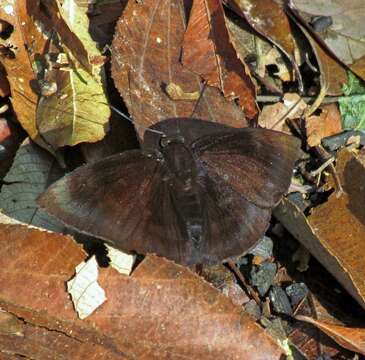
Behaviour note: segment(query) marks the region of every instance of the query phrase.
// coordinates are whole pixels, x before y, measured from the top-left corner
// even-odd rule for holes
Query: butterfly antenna
[[[194,107],[192,113],[191,112],[190,117],[193,117],[194,114],[197,109],[198,105],[199,104],[201,99],[202,99],[204,91],[205,91],[207,85],[207,81],[204,81],[203,83],[203,87],[202,87],[198,98],[194,105]]]
[[[132,118],[125,114],[121,111],[112,105],[109,104],[110,108],[119,115],[130,122],[135,126],[141,126],[136,124]],[[148,128],[144,128],[145,131],[150,131],[150,132],[158,134],[164,137],[166,136],[165,133],[162,132],[154,129]]]

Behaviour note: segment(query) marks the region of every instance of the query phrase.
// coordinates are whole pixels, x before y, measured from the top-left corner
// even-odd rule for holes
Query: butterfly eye
[[[170,144],[171,142],[171,141],[168,137],[164,136],[162,136],[160,140],[160,146],[163,148]]]

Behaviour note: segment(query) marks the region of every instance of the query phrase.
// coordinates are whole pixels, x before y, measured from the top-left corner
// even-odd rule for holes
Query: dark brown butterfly
[[[296,138],[282,133],[264,129],[251,128],[237,129],[215,123],[194,119],[168,119],[152,126],[146,132],[142,150],[127,151],[78,168],[55,183],[40,197],[39,204],[67,225],[102,239],[125,251],[135,251],[142,254],[151,253],[166,257],[184,265],[203,264],[213,264],[244,253],[254,246],[267,229],[271,214],[271,209],[288,189],[294,164],[299,152],[299,143]]]

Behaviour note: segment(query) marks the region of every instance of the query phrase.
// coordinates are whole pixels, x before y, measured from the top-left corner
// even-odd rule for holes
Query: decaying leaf
[[[186,13],[185,0],[145,0],[141,2],[129,1],[127,6],[117,24],[112,51],[112,75],[117,87],[128,107],[129,112],[134,119],[139,134],[142,139],[145,128],[166,118],[183,117],[195,117],[238,127],[246,127],[247,123],[241,110],[236,104],[227,101],[217,88],[202,85],[200,77],[183,67],[180,62],[181,48],[186,27]],[[203,92],[198,102],[181,100],[175,101],[170,98],[164,89],[170,83],[174,83],[182,88],[185,93]]]
[[[301,87],[302,81],[296,59],[299,55],[294,38],[293,38],[290,24],[285,12],[281,4],[274,0],[257,1],[251,0],[226,0],[229,6],[240,16],[244,17],[256,31],[275,44],[287,57],[295,71],[296,77]]]
[[[43,137],[54,149],[68,145],[75,145],[82,142],[95,142],[102,139],[105,135],[108,129],[108,120],[110,115],[110,111],[100,78],[93,77],[87,72],[81,68],[76,69],[60,70],[54,70],[54,79],[58,89],[56,93],[49,97],[44,96],[40,99],[37,110],[37,126]]]
[[[12,167],[4,178],[5,184],[2,185],[0,195],[0,206],[3,213],[12,217],[22,222],[56,231],[62,231],[65,227],[55,219],[50,217],[44,210],[40,209],[36,203],[37,197],[54,181],[64,174],[53,157],[40,147],[38,147],[27,138],[20,147],[15,157]]]
[[[76,276],[67,282],[67,287],[68,291],[71,295],[74,305],[80,319],[84,319],[94,312],[106,299],[104,291],[97,282],[98,278],[98,265],[95,256],[92,256],[91,258],[77,265],[75,270]]]
[[[37,126],[45,141],[55,149],[68,145],[75,145],[82,142],[96,142],[104,137],[108,129],[108,122],[110,115],[110,111],[107,98],[104,92],[103,79],[104,74],[102,69],[103,59],[88,31],[89,21],[85,13],[85,9],[79,7],[74,0],[68,0],[58,4],[58,8],[53,11],[59,11],[62,20],[57,20],[57,27],[60,32],[60,41],[64,53],[60,52],[59,47],[50,48],[52,53],[59,55],[55,66],[45,72],[45,80],[56,85],[56,93],[41,97],[37,109]],[[53,36],[52,41],[56,42]],[[73,38],[78,39],[73,42]]]
[[[342,196],[337,197],[335,193],[331,194],[327,202],[313,209],[312,213],[308,218],[293,204],[285,200],[274,210],[274,214],[282,223],[322,264],[341,284],[364,309],[365,307],[365,293],[364,278],[365,260],[359,254],[363,254],[365,243],[365,216],[363,202],[365,196],[363,182],[365,175],[363,156],[357,157],[345,149],[339,152],[336,168],[345,192]]]
[[[248,118],[254,118],[257,114],[258,110],[255,101],[255,88],[250,78],[248,69],[241,60],[239,60],[233,47],[230,41],[229,34],[225,22],[223,7],[220,0],[194,0],[190,14],[188,26],[185,33],[182,57],[182,61],[183,65],[200,75],[206,80],[208,84],[219,88],[228,100],[238,99],[240,106],[244,109],[245,113]]]
[[[320,115],[314,115],[310,116],[305,119],[307,139],[308,146],[316,146],[320,144],[322,138],[337,134],[342,132],[341,119],[341,115],[338,108],[337,104],[329,104],[321,106],[321,111],[322,111]]]
[[[65,288],[65,283],[73,275],[75,266],[85,260],[86,255],[71,237],[28,228],[24,225],[0,224],[0,248],[3,252],[0,257],[0,281],[2,285],[0,293],[0,305],[4,311],[9,312],[22,319],[27,328],[32,327],[34,331],[28,336],[25,332],[25,339],[39,344],[40,340],[33,332],[43,330],[43,337],[54,342],[48,353],[51,358],[73,354],[84,342],[88,344],[90,353],[110,350],[118,358],[173,359],[189,358],[212,359],[279,359],[282,351],[266,333],[225,296],[188,269],[156,256],[148,256],[134,271],[132,276],[125,276],[109,268],[100,268],[98,281],[109,299],[89,317],[83,320],[77,318],[70,299]],[[68,347],[60,348],[60,344],[65,344],[65,337],[55,338],[55,333],[68,336]],[[0,341],[8,347],[13,348],[11,344],[0,336]],[[27,355],[34,358],[28,347]],[[39,349],[35,349],[33,354],[38,354]],[[23,291],[25,283],[28,291]]]
[[[1,62],[5,69],[11,90],[13,107],[17,115],[19,121],[30,137],[40,145],[46,148],[48,147],[40,137],[36,124],[36,107],[38,96],[33,90],[33,85],[37,77],[38,63],[36,59],[38,55],[44,52],[49,34],[41,29],[38,24],[36,14],[32,21],[27,9],[27,5],[31,7],[35,6],[33,0],[25,1],[5,2],[0,5],[0,17],[4,31],[8,32],[9,36],[5,39],[0,39],[1,55]]]
[[[13,106],[20,122],[31,138],[46,149],[53,151],[61,146],[72,145],[85,141],[96,141],[103,138],[107,130],[107,123],[110,113],[101,81],[103,58],[87,31],[87,17],[72,0],[64,2],[57,7],[56,2],[48,1],[47,10],[38,3],[32,0],[21,2],[15,2],[14,5],[0,7],[0,17],[9,27],[14,26],[10,38],[3,42],[3,46],[7,46],[9,54],[3,60],[12,91]],[[60,36],[60,43],[69,58],[69,68],[60,70],[48,64],[44,53],[51,42],[56,38],[54,28]],[[57,92],[51,96],[43,98],[38,106],[38,94],[42,88],[37,81],[52,76],[57,88]]]
[[[349,350],[365,355],[365,328],[355,328],[342,326],[328,323],[314,319],[310,317],[300,315],[295,317],[299,320],[307,322],[315,326],[324,332],[333,339],[340,345]]]
[[[254,31],[251,28],[245,20],[231,12],[227,12],[225,19],[225,22],[228,30],[231,43],[237,53],[237,57],[242,61],[255,54],[257,58],[255,62],[251,65],[257,64],[254,67],[255,75],[262,79],[267,75],[267,67],[274,64],[277,69],[273,75],[279,78],[283,81],[290,81],[292,78],[292,69],[284,54],[279,51],[272,43],[261,37]],[[270,84],[274,93],[279,92],[273,81]],[[267,88],[268,83],[264,84]]]
[[[288,13],[297,24],[300,29],[309,42],[311,46],[319,67],[321,89],[319,94],[319,98],[312,107],[312,114],[316,108],[318,108],[326,94],[331,95],[341,95],[343,92],[342,87],[347,81],[347,75],[346,68],[327,50],[325,46],[316,40],[309,28],[308,28],[298,20],[298,15],[291,7]]]
[[[365,8],[365,3],[361,0],[353,0],[344,2],[340,0],[329,0],[325,2],[318,0],[309,1],[305,0],[293,0],[292,4],[305,20],[309,22],[316,33],[333,53],[338,58],[345,64],[349,66],[356,74],[365,80],[365,70],[364,66],[365,58],[365,27],[363,19]],[[316,26],[315,20],[320,18],[322,16],[322,21],[325,25]]]

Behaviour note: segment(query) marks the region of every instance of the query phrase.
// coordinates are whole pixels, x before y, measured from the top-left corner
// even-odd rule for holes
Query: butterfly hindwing
[[[271,209],[267,209],[261,208],[251,203],[235,190],[230,187],[217,175],[206,176],[202,195],[205,204],[204,209],[204,215],[205,221],[208,225],[206,232],[204,245],[201,251],[201,263],[215,264],[230,257],[242,255],[251,249],[263,235],[267,228],[270,219]]]
[[[246,129],[235,129],[231,131],[204,137],[197,139],[192,145],[192,149],[196,156],[200,160],[210,176],[218,175],[230,186],[252,203],[258,206],[268,208],[273,207],[287,190],[289,186],[293,167],[299,153],[299,142],[296,138],[279,132],[263,129],[244,128]]]

